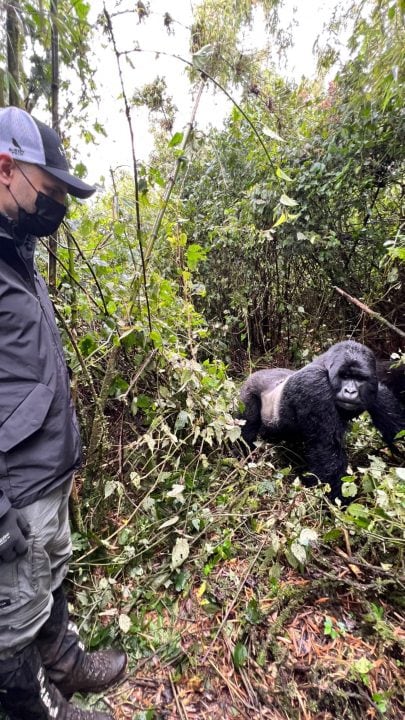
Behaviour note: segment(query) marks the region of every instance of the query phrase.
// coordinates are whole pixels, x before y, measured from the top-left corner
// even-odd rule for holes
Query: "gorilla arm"
[[[344,436],[347,424],[337,410],[334,392],[330,384],[327,371],[319,365],[312,364],[295,373],[288,383],[283,401],[284,406],[294,407],[296,436],[301,438],[304,444],[304,450],[308,473],[318,478],[320,482],[329,484],[331,488],[331,498],[341,497],[341,477],[347,473],[347,456],[344,444]]]
[[[383,438],[391,448],[394,444],[395,437],[401,430],[405,430],[405,411],[400,402],[389,388],[384,383],[379,383],[377,397],[373,405],[368,408],[369,413],[374,424],[381,434]]]

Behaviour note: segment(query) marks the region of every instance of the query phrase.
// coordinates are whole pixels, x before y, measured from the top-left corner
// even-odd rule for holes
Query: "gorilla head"
[[[351,418],[355,417],[368,408],[373,404],[377,396],[378,383],[376,373],[376,360],[371,350],[364,346],[352,341],[345,341],[334,345],[316,361],[324,364],[338,409]]]
[[[336,344],[305,367],[296,371],[280,368],[261,370],[254,373],[243,384],[240,395],[244,408],[241,418],[245,420],[242,430],[242,437],[250,448],[254,448],[254,442],[258,436],[270,441],[299,441],[303,446],[308,472],[315,477],[331,486],[331,498],[340,497],[341,477],[347,474],[347,458],[344,446],[344,437],[349,421],[367,410],[376,426],[387,443],[392,445],[398,432],[405,427],[405,411],[395,393],[383,382],[378,382],[375,356],[370,349],[354,341],[344,341]]]

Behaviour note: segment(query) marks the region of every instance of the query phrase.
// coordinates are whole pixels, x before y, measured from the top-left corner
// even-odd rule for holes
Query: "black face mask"
[[[58,202],[49,196],[37,190],[23,171],[19,168],[27,181],[37,193],[36,201],[35,202],[36,210],[33,214],[28,212],[19,204],[9,187],[11,194],[18,207],[18,218],[13,229],[19,237],[24,237],[29,234],[34,236],[41,237],[51,235],[56,231],[62,222],[67,210],[65,205]]]
[[[18,204],[18,217],[16,225],[16,230],[19,234],[24,236],[28,234],[39,237],[51,235],[56,231],[62,222],[65,216],[67,208],[62,204],[41,192],[37,192],[37,197],[35,202],[36,210],[34,213],[29,213]]]

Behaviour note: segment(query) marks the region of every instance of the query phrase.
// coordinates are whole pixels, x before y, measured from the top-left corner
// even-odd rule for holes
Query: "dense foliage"
[[[346,68],[324,92],[316,84],[302,83],[298,88],[273,78],[263,85],[264,104],[246,100],[247,113],[264,138],[271,161],[243,116],[235,109],[225,131],[214,133],[190,171],[185,192],[185,215],[190,218],[189,232],[209,253],[200,273],[207,290],[203,308],[209,318],[221,326],[220,336],[223,342],[225,326],[227,348],[248,348],[253,355],[280,352],[294,359],[300,358],[299,349],[306,346],[308,333],[314,337],[316,347],[353,331],[358,312],[344,303],[333,288],[338,286],[378,309],[395,324],[403,319],[404,299],[400,265],[387,258],[387,246],[397,248],[402,244],[403,158],[404,121],[393,99],[383,108],[365,96],[360,101],[351,94],[352,69]],[[379,328],[366,323],[358,333],[379,347],[388,340]]]

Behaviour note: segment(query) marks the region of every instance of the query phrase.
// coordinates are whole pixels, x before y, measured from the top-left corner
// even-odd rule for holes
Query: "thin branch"
[[[67,235],[73,242],[81,259],[84,261],[92,276],[99,293],[100,298],[102,302],[105,314],[109,317],[109,314],[102,289],[91,263],[88,261],[75,237],[68,224],[64,220],[63,224]],[[101,309],[98,305],[96,306]]]
[[[173,675],[174,674],[170,673],[169,678],[172,692],[180,720],[187,720],[188,716],[180,697],[179,696],[176,689],[175,684],[173,680]]]
[[[66,273],[69,278],[75,282],[75,283],[85,295],[89,301],[91,301],[98,311],[103,311],[103,309],[96,300],[84,287],[77,279],[74,275],[72,275],[70,270],[57,255],[56,260]],[[38,238],[41,243],[49,253],[53,252],[48,244],[44,238]],[[105,310],[106,314],[109,315],[109,313]]]
[[[98,402],[98,396],[95,389],[91,375],[88,371],[82,355],[77,344],[73,334],[65,319],[58,309],[54,305],[54,311],[69,338],[85,378],[94,400],[95,404],[99,403]]]
[[[347,292],[336,286],[333,286],[336,291],[352,303],[361,309],[361,310],[377,320],[381,323],[385,325],[401,337],[405,338],[405,332],[400,329],[392,324],[385,318],[381,315],[357,299],[348,294]]]
[[[51,44],[51,96],[52,128],[60,135],[59,110],[59,44],[58,21],[58,0],[51,0],[50,6]],[[49,238],[48,271],[48,284],[52,294],[56,294],[57,270],[58,230],[57,229]]]
[[[157,349],[155,348],[148,354],[136,373],[134,377],[132,378],[130,383],[126,391],[120,396],[120,400],[126,400],[130,392],[132,391],[138,380],[157,352]]]
[[[162,220],[166,211],[170,197],[177,179],[183,159],[182,155],[189,141],[194,127],[195,119],[198,107],[206,82],[206,78],[202,77],[194,104],[189,123],[186,128],[180,148],[179,156],[177,157],[173,171],[166,186],[162,205],[154,223],[148,245],[145,254],[145,262],[149,260],[151,254],[158,235]]]
[[[139,191],[137,164],[135,149],[135,143],[134,134],[131,117],[130,107],[126,93],[120,61],[120,54],[117,47],[113,28],[110,16],[104,2],[103,11],[107,22],[107,26],[111,39],[116,59],[125,109],[130,135],[133,166],[135,197],[136,225],[136,232],[139,248],[141,260],[144,289],[147,309],[149,329],[152,331],[152,323],[147,289],[146,270],[145,260],[142,243],[142,231],[140,214]]]

